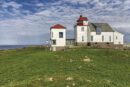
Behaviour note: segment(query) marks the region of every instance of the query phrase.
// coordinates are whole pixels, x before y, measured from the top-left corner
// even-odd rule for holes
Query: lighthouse
[[[53,26],[50,28],[51,39],[50,37],[51,41],[51,49],[52,51],[61,50],[65,48],[66,44],[66,27],[64,27],[64,26],[60,24],[57,24]]]
[[[80,17],[78,19],[74,29],[75,33],[75,41],[77,45],[88,45],[86,44],[90,42],[90,31],[89,27],[88,18],[87,17],[83,17],[81,14]]]

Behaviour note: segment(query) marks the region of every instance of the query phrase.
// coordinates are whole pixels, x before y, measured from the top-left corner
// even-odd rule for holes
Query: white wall
[[[114,33],[114,44],[124,44],[124,35],[116,31]]]
[[[93,36],[93,41],[90,42],[112,42],[114,41],[113,33],[114,34],[113,32],[101,32],[101,34],[99,35],[95,33],[97,32],[91,32],[91,36]],[[104,41],[102,41],[102,36],[104,36]],[[111,37],[111,41],[110,40],[109,38]]]
[[[56,45],[53,45],[51,42],[51,46],[54,46],[52,47],[57,46],[66,46],[66,29],[51,29],[51,40],[56,40]],[[63,32],[63,38],[59,38],[59,32]],[[52,35],[53,32],[53,37]]]
[[[87,26],[88,25],[88,21],[83,21],[83,24]]]
[[[118,45],[119,44],[124,44],[124,35],[116,31],[114,32],[101,32],[100,36],[99,34],[96,34],[96,32],[90,32],[90,30],[89,26],[76,26],[75,29],[75,36],[76,42],[81,43],[82,43],[86,42],[84,43],[89,42],[115,42],[113,43]],[[84,37],[84,41],[82,41],[82,35]],[[93,36],[93,41],[91,41],[91,36]],[[82,27],[84,27],[84,31],[82,31]],[[104,36],[104,40],[102,40],[102,36]],[[111,37],[111,41],[110,39]]]
[[[80,26],[76,26],[75,31],[76,36],[75,34],[75,36],[76,42],[80,42],[78,43],[85,42],[90,42],[88,40],[90,39],[87,39],[91,37],[89,36],[88,35],[88,31],[90,33],[88,30],[88,26]],[[84,28],[84,31],[82,31],[82,27]],[[84,40],[83,42],[82,40],[82,36]]]

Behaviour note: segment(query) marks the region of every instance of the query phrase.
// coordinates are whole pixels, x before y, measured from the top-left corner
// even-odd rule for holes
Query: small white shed
[[[51,37],[51,50],[54,51],[64,49],[66,45],[66,27],[64,27],[64,26],[60,24],[57,24],[55,25],[50,28],[51,30],[50,29],[51,33],[50,31]]]

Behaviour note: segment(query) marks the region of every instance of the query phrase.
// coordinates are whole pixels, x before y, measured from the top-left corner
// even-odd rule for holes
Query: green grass
[[[89,49],[85,48],[77,49],[70,49],[65,51],[57,52],[50,52],[41,48],[28,48],[24,49],[18,50],[0,51],[0,87],[68,87],[119,87],[130,87],[130,51],[124,51],[109,49]],[[66,80],[69,77],[73,78],[70,81]],[[85,59],[89,59],[92,61],[82,61]],[[49,78],[53,78],[53,81],[49,80]]]

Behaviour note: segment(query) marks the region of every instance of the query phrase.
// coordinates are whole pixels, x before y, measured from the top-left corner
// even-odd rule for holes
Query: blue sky
[[[106,22],[110,24],[113,28],[113,29],[123,33],[125,34],[125,41],[129,41],[130,43],[130,0],[0,0],[0,45],[7,45],[5,44],[11,45],[15,44],[19,45],[32,44],[41,44],[45,43],[46,40],[49,40],[49,35],[50,27],[54,24],[60,23],[66,26],[68,31],[68,36],[71,37],[73,29],[75,22],[80,14],[82,14],[85,16],[87,16],[90,22]]]

